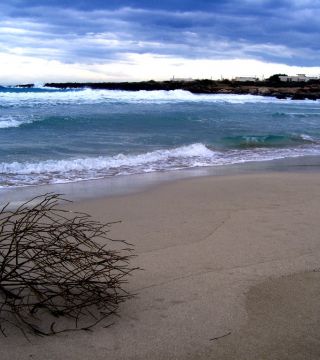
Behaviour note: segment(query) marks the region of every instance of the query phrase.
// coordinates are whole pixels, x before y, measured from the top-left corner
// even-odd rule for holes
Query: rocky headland
[[[175,90],[179,89],[189,91],[193,93],[204,94],[247,94],[265,96],[273,96],[280,99],[289,98],[295,100],[309,99],[314,100],[320,99],[320,80],[315,80],[307,82],[293,82],[289,83],[281,82],[262,81],[256,82],[240,82],[225,80],[218,81],[210,80],[174,81],[151,81],[131,82],[116,82],[84,83],[73,82],[63,83],[46,83],[45,87],[53,87],[62,89],[71,88],[77,89],[80,88],[103,89],[113,90],[134,91],[145,90],[149,91],[156,90]],[[26,84],[18,86],[22,87],[33,87],[33,84]]]

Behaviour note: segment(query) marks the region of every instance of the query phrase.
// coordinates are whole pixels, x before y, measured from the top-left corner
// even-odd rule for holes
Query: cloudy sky
[[[237,76],[269,76],[274,73],[283,72],[292,74],[301,73],[318,76],[320,72],[320,0],[41,0],[0,0],[0,84],[10,84],[28,82],[69,81],[115,81],[161,79],[165,80],[173,77],[214,78]]]

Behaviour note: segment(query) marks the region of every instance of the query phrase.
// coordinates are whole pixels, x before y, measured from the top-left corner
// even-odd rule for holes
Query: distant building
[[[311,80],[317,80],[320,78],[316,77],[309,77],[304,74],[298,74],[294,76],[284,76],[280,75],[279,77],[280,81],[285,82],[307,82]]]
[[[193,81],[193,78],[176,78],[173,76],[171,80],[171,81],[176,82],[189,82]]]
[[[239,77],[235,77],[233,80],[237,82],[255,82],[259,80],[257,77],[247,76],[241,77],[241,76]]]

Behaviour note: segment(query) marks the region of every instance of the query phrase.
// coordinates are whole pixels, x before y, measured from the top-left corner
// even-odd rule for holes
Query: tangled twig
[[[22,331],[28,330],[39,335],[50,335],[69,330],[88,330],[108,316],[117,312],[119,304],[132,296],[122,288],[128,276],[134,269],[128,264],[132,256],[132,247],[123,240],[112,240],[108,236],[112,223],[102,224],[83,213],[74,213],[58,206],[59,202],[63,200],[58,194],[45,194],[23,204],[15,210],[9,211],[7,205],[0,209],[0,331],[6,336],[6,324],[16,326]],[[114,249],[108,249],[112,243]],[[67,317],[68,321],[59,321]]]

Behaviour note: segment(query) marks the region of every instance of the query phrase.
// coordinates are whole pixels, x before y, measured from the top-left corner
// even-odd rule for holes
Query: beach
[[[320,309],[319,305],[320,283],[320,244],[319,240],[320,174],[316,172],[298,172],[290,171],[199,177],[168,182],[133,193],[77,201],[66,206],[73,211],[83,211],[104,222],[122,220],[112,226],[111,238],[126,240],[134,245],[136,256],[132,263],[142,268],[131,276],[126,289],[138,295],[120,306],[119,316],[109,320],[115,324],[107,328],[97,326],[93,332],[72,332],[45,338],[33,337],[27,341],[21,333],[0,340],[0,360],[16,359],[223,359],[320,359]]]
[[[223,1],[53,0],[11,0],[0,3],[0,210],[0,360],[320,360],[320,42],[320,1]]]

